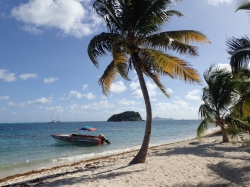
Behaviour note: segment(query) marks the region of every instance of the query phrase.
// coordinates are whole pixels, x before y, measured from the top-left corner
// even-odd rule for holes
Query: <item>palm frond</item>
[[[236,110],[239,115],[239,117],[244,118],[248,116],[249,116],[250,112],[250,94],[248,91],[248,94],[244,96],[241,96],[239,100],[235,104],[233,107],[233,109],[235,112]]]
[[[98,67],[98,62],[97,60],[99,56],[102,56],[107,55],[106,52],[111,52],[112,50],[113,43],[117,35],[116,34],[108,33],[104,33],[104,32],[92,38],[88,46],[88,53],[89,57],[94,65],[97,67]]]
[[[233,73],[236,73],[239,68],[243,66],[245,66],[249,64],[250,54],[250,39],[246,36],[241,38],[240,39],[232,37],[231,39],[227,39],[226,42],[227,48],[227,52],[231,55],[230,59],[230,63],[232,70]]]
[[[133,23],[132,27],[135,32],[139,35],[151,32],[155,32],[159,30],[161,26],[169,20],[170,16],[174,15],[174,13],[172,12],[168,14],[169,8],[172,2],[169,0],[158,0],[150,1],[146,0],[143,0],[139,1],[134,1],[133,6],[137,9],[133,8],[132,16],[132,20],[131,20]]]
[[[164,86],[161,82],[158,75],[154,73],[151,72],[149,68],[146,67],[148,66],[143,66],[144,68],[143,67],[143,72],[153,80],[157,86],[162,92],[163,94],[169,98],[170,96],[167,91],[166,91]]]
[[[145,46],[156,49],[165,50],[165,51],[169,50],[173,50],[178,53],[183,54],[187,54],[192,56],[196,56],[198,55],[196,46],[192,46],[181,42],[177,40],[174,40],[170,38],[166,35],[156,34],[152,35],[151,35],[144,39],[143,44],[144,42],[144,46]]]
[[[199,112],[198,112],[201,118],[201,119],[205,119],[210,118],[215,120],[216,112],[217,111],[213,109],[210,104],[204,103],[206,104],[202,104],[199,108]]]
[[[99,82],[99,83],[102,88],[102,90],[105,95],[109,92],[110,88],[111,85],[114,80],[116,79],[117,75],[117,71],[114,61],[112,61],[107,67],[103,74],[100,78],[98,82]]]
[[[209,118],[204,118],[206,119],[203,119],[197,129],[197,139],[199,139],[203,138],[204,133],[205,133],[212,124],[213,121]]]
[[[244,3],[237,8],[235,12],[239,10],[250,10],[250,1],[249,3],[248,1]]]
[[[181,30],[177,31],[170,31],[159,33],[164,36],[165,36],[174,40],[176,40],[183,43],[188,44],[192,42],[206,43],[210,43],[209,39],[203,34],[200,32],[193,30]]]
[[[122,23],[120,21],[118,16],[116,16],[122,13],[120,11],[122,10],[119,1],[109,0],[95,0],[94,4],[93,2],[93,7],[96,12],[105,22],[108,29],[111,33],[116,33],[119,29],[119,31],[123,31]]]
[[[112,54],[113,54],[113,59],[114,65],[116,69],[124,79],[129,81],[130,80],[128,76],[128,67],[126,62],[127,60],[125,55],[119,50],[114,50]]]
[[[169,55],[164,53],[160,51],[150,49],[147,50],[150,51],[150,54],[156,64],[165,74],[166,75],[171,75],[171,77],[176,78],[178,78],[187,82],[200,84],[200,78],[197,71],[195,69],[191,68],[189,64],[183,60],[180,59],[174,56]]]
[[[234,131],[241,132],[246,132],[250,130],[250,125],[239,119],[234,117],[235,116],[227,116],[225,119],[225,123],[227,124],[229,129],[234,129]]]

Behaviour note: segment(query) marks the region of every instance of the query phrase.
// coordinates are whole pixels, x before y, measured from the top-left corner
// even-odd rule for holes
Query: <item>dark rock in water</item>
[[[107,121],[110,122],[115,122],[130,121],[143,121],[139,113],[137,112],[131,111],[127,111],[119,114],[115,114],[110,117]]]

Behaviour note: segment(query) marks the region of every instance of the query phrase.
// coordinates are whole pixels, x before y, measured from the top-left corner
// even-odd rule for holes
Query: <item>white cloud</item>
[[[40,35],[44,33],[43,31],[39,29],[35,26],[29,25],[25,25],[20,27],[18,27],[22,30],[28,32],[35,35]]]
[[[46,110],[53,111],[55,111],[57,113],[62,113],[64,111],[62,106],[56,106],[54,107],[46,107]]]
[[[172,92],[173,94],[173,90],[169,88],[166,89],[167,93],[171,94]]]
[[[84,97],[90,100],[91,99],[95,99],[95,95],[94,95],[90,92],[91,93],[83,94]]]
[[[15,106],[15,103],[11,102],[10,101],[7,105],[11,106]]]
[[[4,108],[0,108],[0,111],[6,111],[8,109]]]
[[[24,103],[16,104],[16,107],[23,108],[27,107],[27,104],[23,102]]]
[[[137,82],[131,82],[130,85],[130,89],[133,90],[138,89],[136,88],[140,87],[139,81],[135,81]]]
[[[24,22],[26,24],[22,28],[27,31],[36,34],[41,34],[43,31],[40,29],[49,28],[55,28],[60,30],[64,34],[71,35],[80,38],[84,36],[89,35],[96,31],[98,27],[102,22],[101,20],[93,10],[91,5],[89,5],[91,1],[85,1],[82,5],[83,1],[77,0],[29,0],[29,2],[25,4],[22,4],[14,8],[11,12],[11,16],[20,21]]]
[[[2,79],[6,82],[12,82],[17,80],[15,76],[15,73],[10,73],[6,70],[4,69],[0,69],[0,79]]]
[[[110,88],[110,92],[115,93],[120,93],[126,90],[126,86],[124,85],[123,81],[119,81],[115,83],[112,83],[111,87]]]
[[[44,82],[48,84],[59,80],[59,78],[55,77],[50,77],[48,78],[44,78]]]
[[[141,89],[138,89],[136,90],[132,93],[132,95],[135,99],[136,98],[143,98],[142,92]]]
[[[156,96],[157,94],[156,90],[154,90],[158,87],[153,83],[152,83],[149,81],[147,81],[146,84],[148,91],[149,96],[152,97]],[[132,93],[132,95],[135,99],[136,98],[143,98],[142,92],[141,89],[138,89],[136,90]],[[130,87],[132,90],[137,88],[138,86],[138,82],[133,82],[133,84],[130,84]]]
[[[0,100],[6,100],[10,98],[9,96],[0,96]]]
[[[123,99],[122,99],[117,103],[120,105],[129,106],[142,104],[139,102],[126,100],[124,97]]]
[[[80,92],[73,90],[72,89],[69,93],[70,96],[75,96],[75,97],[80,99],[81,98],[83,97],[83,93],[82,95]]]
[[[106,100],[101,100],[100,102],[96,102],[88,105],[85,105],[81,106],[81,109],[91,109],[89,108],[98,109],[103,109],[114,108],[115,106],[114,104],[110,103]]]
[[[193,107],[190,106],[189,103],[185,102],[181,100],[175,100],[174,103],[162,102],[155,104],[155,109],[153,110],[154,114],[154,115],[166,117],[167,116],[171,116],[177,119],[191,119],[189,118],[197,119],[198,117],[198,106],[197,108]]]
[[[27,104],[25,103],[16,104],[12,102],[9,102],[7,105],[15,107],[23,108],[27,107]]]
[[[52,102],[52,100],[51,99],[47,99],[43,97],[43,98],[38,99],[33,101],[28,101],[27,104],[43,104]]]
[[[18,77],[22,79],[22,80],[26,80],[30,78],[37,78],[37,75],[35,74],[22,74]]]
[[[202,91],[200,90],[194,90],[190,92],[187,92],[189,93],[185,96],[187,99],[194,100],[201,100],[201,95],[196,95],[198,94]]]
[[[156,91],[155,90],[157,87],[155,83],[150,83],[152,82],[148,81],[146,83],[148,90],[149,95],[150,97],[155,96],[156,96]]]
[[[79,106],[77,104],[73,104],[67,108],[71,109],[69,110],[73,110],[77,108]]]
[[[84,84],[82,90],[86,90],[88,88],[88,84]]]
[[[220,63],[216,65],[215,68],[223,69],[227,69],[226,70],[231,72],[232,70],[230,65],[228,64],[222,64]]]
[[[227,4],[231,4],[232,2],[232,0],[209,0],[207,1],[209,5],[210,4],[214,6],[218,6],[220,4],[226,3]]]
[[[43,98],[38,99],[33,101],[29,101],[17,104],[13,102],[10,102],[6,104],[13,107],[17,107],[22,108],[26,107],[30,104],[43,104],[52,102],[52,101],[51,99],[47,99],[43,97]]]
[[[70,96],[75,96],[76,98],[81,99],[83,97],[90,100],[91,99],[95,99],[95,95],[92,94],[92,92],[86,93],[88,94],[83,94],[77,91],[73,90],[72,89],[69,93]]]

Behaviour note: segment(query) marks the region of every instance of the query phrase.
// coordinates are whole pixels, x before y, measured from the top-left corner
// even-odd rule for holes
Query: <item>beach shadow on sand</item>
[[[114,179],[115,177],[128,175],[135,172],[139,172],[143,170],[135,170],[127,172],[122,171],[122,169],[126,168],[131,166],[132,165],[128,165],[114,169],[100,172],[95,172],[95,168],[96,169],[102,166],[92,166],[85,169],[79,167],[77,170],[68,172],[60,172],[59,174],[47,175],[47,176],[21,182],[17,183],[13,183],[10,185],[6,185],[1,187],[13,187],[17,186],[19,187],[40,186],[45,186],[43,187],[52,186],[58,186],[63,185],[66,181],[67,185],[70,185],[79,184],[88,182],[90,183],[96,180],[101,179],[109,180],[110,179]],[[77,177],[63,178],[63,176],[70,175],[75,175],[76,173]],[[88,175],[84,174],[84,173],[88,171],[91,171],[92,173]],[[46,180],[51,180],[54,182],[49,182]]]
[[[246,146],[243,142],[242,146],[226,146],[227,143],[214,143],[200,144],[198,140],[194,142],[190,142],[186,147],[179,147],[168,148],[164,149],[162,153],[156,153],[155,156],[165,156],[186,155],[190,154],[192,155],[206,158],[211,157],[224,159],[224,161],[212,164],[207,164],[206,167],[214,174],[220,178],[224,179],[229,182],[223,183],[214,183],[210,184],[200,183],[196,186],[222,187],[225,186],[247,186],[241,184],[250,184],[250,164],[244,165],[233,165],[232,162],[233,160],[237,160],[240,162],[249,163],[250,159],[250,145]],[[190,187],[195,185],[186,183],[185,186],[190,186]],[[236,154],[230,154],[235,152]],[[237,154],[238,153],[244,153],[242,154]]]

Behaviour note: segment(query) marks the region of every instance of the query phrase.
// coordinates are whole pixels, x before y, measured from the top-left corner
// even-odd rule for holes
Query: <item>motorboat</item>
[[[78,144],[90,145],[94,145],[109,144],[111,143],[108,139],[107,140],[103,134],[99,134],[98,136],[87,135],[79,134],[53,134],[51,135],[56,141],[61,142],[66,142]],[[81,130],[86,131],[92,132],[93,131],[97,130],[96,128],[88,126],[84,126],[84,127],[77,130],[76,130],[77,132]]]

